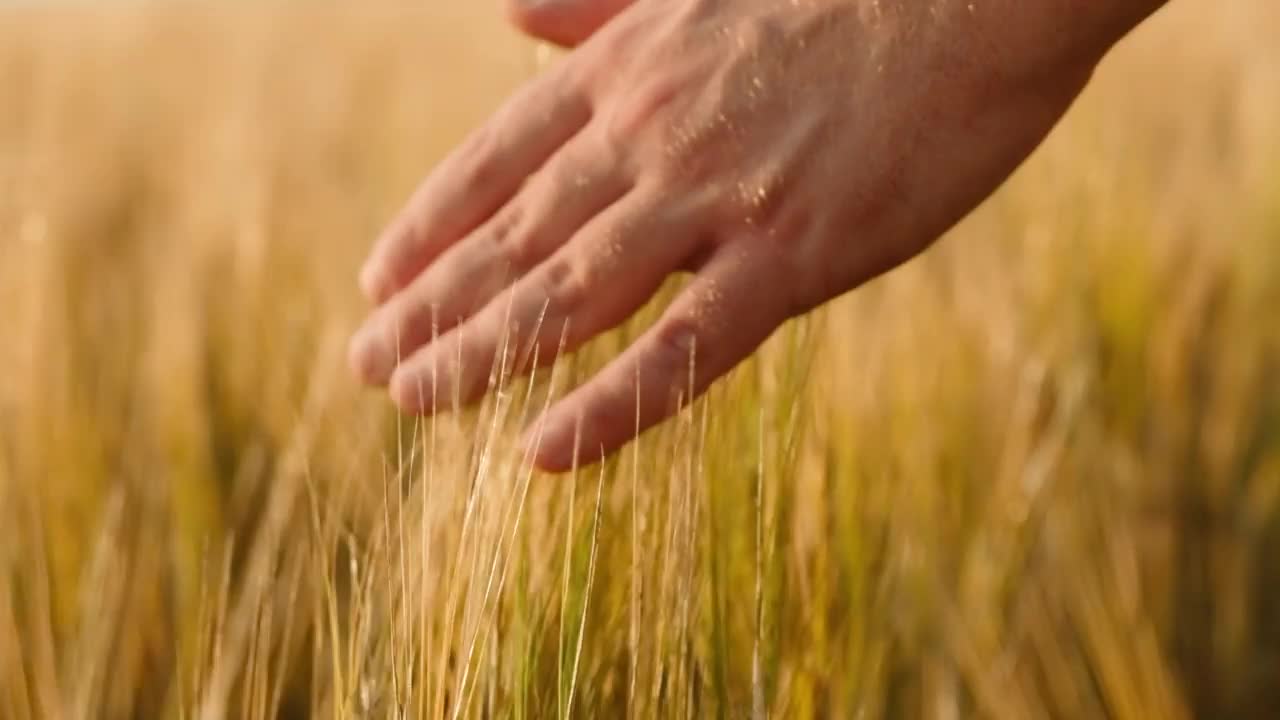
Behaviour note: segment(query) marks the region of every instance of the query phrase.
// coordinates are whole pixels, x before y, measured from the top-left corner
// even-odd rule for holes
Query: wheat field
[[[0,718],[56,718],[1102,718],[1272,717],[1280,708],[1280,272],[1280,11],[1274,3],[1177,0],[1111,56],[1065,123],[1007,186],[922,259],[788,327],[709,396],[603,465],[560,477],[532,473],[514,448],[515,432],[536,412],[645,325],[653,310],[528,383],[494,373],[495,390],[480,407],[424,421],[396,416],[383,397],[357,389],[343,363],[345,340],[364,310],[353,277],[373,235],[435,161],[548,58],[504,26],[496,6],[425,0],[414,3],[30,3],[0,7]]]

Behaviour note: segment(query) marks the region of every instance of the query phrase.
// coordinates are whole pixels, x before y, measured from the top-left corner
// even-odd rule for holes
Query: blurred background
[[[654,309],[533,381],[505,383],[477,409],[425,422],[395,416],[382,397],[355,388],[342,362],[346,337],[364,310],[353,276],[375,233],[437,159],[540,66],[538,49],[505,27],[495,2],[20,3],[0,7],[0,718],[522,717],[1261,718],[1280,712],[1280,248],[1280,5],[1177,0],[1114,53],[1063,125],[1006,187],[923,258],[787,328],[708,397],[604,465],[561,478],[532,474],[511,447],[520,423],[645,326]]]

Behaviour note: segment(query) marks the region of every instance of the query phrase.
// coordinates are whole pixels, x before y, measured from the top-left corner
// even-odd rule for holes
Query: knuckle
[[[565,207],[577,207],[595,202],[604,195],[634,186],[634,172],[626,166],[625,148],[597,135],[585,138],[559,153],[537,174],[527,193],[527,202],[534,227],[542,225],[536,221],[554,217],[564,217]]]
[[[661,372],[670,377],[672,382],[672,389],[680,389],[684,375],[679,370],[690,365],[696,359],[699,330],[699,324],[693,319],[683,315],[668,319],[656,327],[654,338],[654,353]]]
[[[559,98],[579,102],[585,102],[590,109],[592,92],[598,88],[607,76],[608,68],[615,68],[617,64],[598,59],[584,56],[585,52],[580,50],[567,61],[559,64],[549,71],[546,77]]]
[[[554,310],[556,314],[567,318],[573,315],[586,299],[587,287],[587,275],[577,263],[566,259],[554,259],[548,263],[542,282],[542,288],[548,303]]]
[[[739,21],[729,30],[738,51],[749,57],[753,57],[767,54],[779,44],[786,35],[778,20],[767,13],[755,16],[751,16]]]
[[[723,10],[725,5],[728,0],[687,0],[682,11],[685,17],[692,20],[697,20],[715,17],[719,13]]]
[[[536,188],[532,195],[532,202],[540,212],[550,213],[569,197],[591,189],[596,182],[607,178],[615,172],[619,163],[619,148],[608,142],[601,142],[594,136],[564,149],[551,159],[539,173]]]
[[[732,130],[719,121],[706,121],[704,110],[695,110],[676,121],[663,124],[656,139],[661,160],[658,164],[657,172],[662,180],[688,188],[706,189],[724,182],[718,178],[726,166],[741,162],[740,152],[735,151],[735,144],[729,134]]]
[[[679,190],[683,196],[693,192],[704,192],[714,183],[716,163],[715,148],[701,142],[692,134],[687,134],[682,130],[673,128],[667,130],[668,136],[663,144],[663,158],[654,165],[651,171],[660,187],[669,192],[673,189]]]
[[[734,189],[728,205],[731,212],[735,215],[733,219],[750,227],[773,232],[769,234],[777,234],[788,224],[784,219],[785,198],[788,193],[785,178],[775,173],[768,173],[757,179],[739,182]]]
[[[488,230],[489,240],[497,247],[497,256],[507,263],[509,269],[524,269],[536,261],[536,235],[528,229],[525,220],[526,213],[523,203],[517,201],[510,204],[495,217]]]
[[[615,148],[622,148],[634,144],[638,136],[646,131],[660,120],[683,87],[678,78],[668,73],[660,73],[633,93],[627,94],[608,111],[605,117],[606,138]]]

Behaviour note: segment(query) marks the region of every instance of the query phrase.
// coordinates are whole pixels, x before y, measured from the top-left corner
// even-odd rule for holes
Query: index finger
[[[481,127],[475,131],[428,176],[399,215],[377,241],[360,274],[360,287],[374,303],[383,303],[401,289],[449,247],[484,222],[513,197],[526,178],[538,170],[555,152],[590,122],[592,105],[581,83],[573,82],[563,66],[521,89]]]

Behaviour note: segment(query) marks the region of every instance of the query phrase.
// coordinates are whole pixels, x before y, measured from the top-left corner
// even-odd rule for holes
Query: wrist
[[[933,37],[916,38],[946,48],[943,55],[958,63],[987,62],[991,68],[1010,78],[1022,78],[1029,82],[1041,81],[1047,76],[1089,74],[1116,43],[1162,6],[1166,0],[934,0],[924,3],[907,0],[855,0],[882,15],[886,6],[893,6],[895,15],[909,36],[923,31]]]
[[[1069,58],[1074,55],[1079,61],[1097,63],[1114,46],[1150,16],[1166,4],[1166,0],[1051,0],[1044,2],[1049,22],[1058,22],[1064,29],[1064,46],[1057,49]]]
[[[1090,71],[1119,42],[1147,18],[1165,4],[1165,0],[999,0],[969,0],[970,5],[983,2],[997,9],[1005,5],[1006,20],[1019,19],[1026,23],[1026,30],[1019,42],[1029,63],[1033,65]]]

